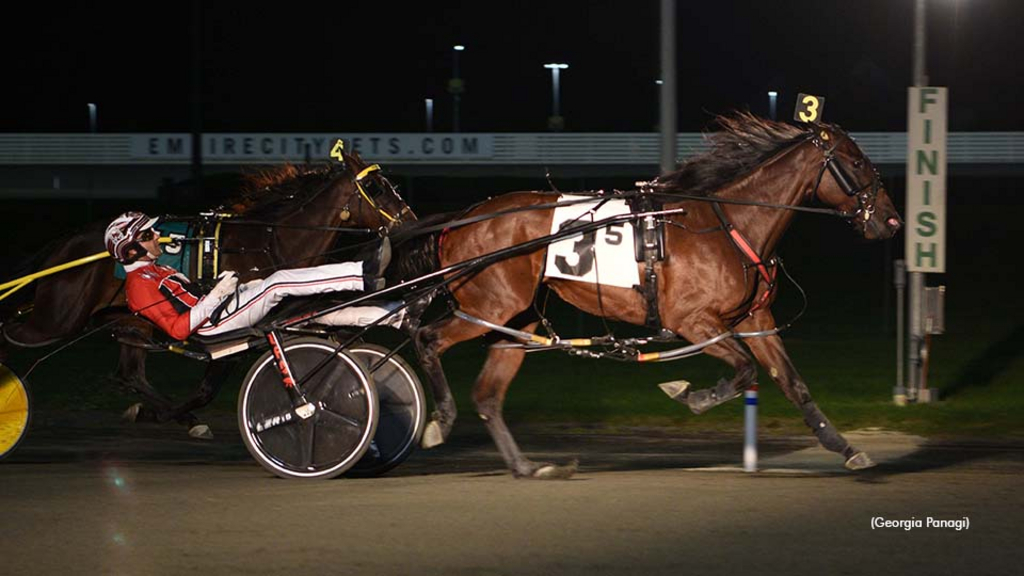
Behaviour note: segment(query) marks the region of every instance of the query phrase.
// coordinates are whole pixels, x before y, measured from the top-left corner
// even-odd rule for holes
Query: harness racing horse
[[[652,194],[665,201],[664,209],[682,209],[665,217],[665,260],[656,264],[660,325],[690,342],[707,344],[703,351],[733,366],[736,375],[712,388],[690,391],[687,384],[663,389],[697,414],[738,395],[756,382],[755,358],[796,407],[823,446],[844,456],[848,468],[857,469],[874,465],[866,455],[850,445],[822,413],[786,352],[769,307],[775,296],[774,273],[776,246],[800,209],[813,200],[827,206],[822,210],[847,218],[857,233],[870,240],[891,239],[903,224],[870,161],[847,134],[833,125],[810,125],[809,130],[740,113],[715,119],[722,129],[707,136],[711,149],[687,161],[677,170],[651,183]],[[541,283],[545,283],[565,301],[590,314],[644,326],[647,302],[638,290],[544,277],[545,251],[543,246],[483,267],[478,273],[452,283],[448,289],[461,312],[483,322],[452,316],[419,330],[417,345],[432,386],[437,410],[423,442],[440,443],[451,429],[456,413],[439,357],[453,345],[483,335],[496,326],[534,333],[539,318],[526,317]],[[552,207],[559,195],[541,192],[515,192],[498,196],[472,208],[465,217],[513,211],[449,230],[437,248],[441,269],[547,235],[552,228]],[[492,346],[471,392],[474,403],[508,468],[517,477],[567,477],[575,471],[575,463],[562,466],[533,462],[522,454],[504,421],[501,409],[509,386],[524,360],[524,348]],[[734,330],[762,335],[744,340],[746,348],[732,336]],[[657,353],[633,358],[642,361],[658,357]],[[541,205],[535,210],[514,210]]]
[[[357,155],[344,153],[341,163],[322,168],[300,168],[288,165],[247,176],[240,198],[216,211],[220,239],[219,268],[237,271],[241,282],[266,276],[278,269],[323,264],[342,233],[389,231],[417,218],[375,166],[367,166]],[[40,279],[35,293],[32,312],[24,322],[3,324],[0,342],[0,360],[4,341],[18,346],[39,347],[81,333],[93,318],[118,319],[112,330],[122,343],[116,379],[129,389],[143,396],[147,403],[146,416],[161,422],[173,419],[192,427],[199,422],[190,412],[211,402],[233,366],[233,359],[211,361],[194,396],[178,404],[148,384],[145,374],[146,350],[138,345],[151,342],[155,326],[140,317],[127,314],[122,281],[115,278],[113,259],[107,258]],[[102,251],[105,222],[95,222],[65,242],[47,257],[43,269]]]

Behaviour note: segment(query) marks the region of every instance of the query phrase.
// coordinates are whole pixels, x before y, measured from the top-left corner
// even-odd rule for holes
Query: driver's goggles
[[[158,231],[153,228],[149,228],[138,233],[137,238],[136,236],[137,241],[142,242],[150,241],[154,238],[158,237]]]

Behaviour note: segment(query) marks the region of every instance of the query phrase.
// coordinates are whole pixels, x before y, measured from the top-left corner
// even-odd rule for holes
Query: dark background
[[[567,131],[649,131],[655,128],[658,112],[659,40],[658,1],[626,1],[498,2],[294,2],[270,4],[226,2],[32,4],[19,6],[19,16],[6,18],[0,43],[6,59],[0,130],[22,132],[79,132],[88,130],[86,102],[98,104],[100,132],[190,131],[196,100],[201,106],[201,128],[206,131],[358,132],[423,131],[425,98],[435,98],[435,131],[451,128],[451,97],[445,89],[452,72],[453,44],[467,46],[458,58],[465,85],[461,118],[463,132],[544,131],[551,108],[551,74],[541,65],[555,60],[571,65],[562,75],[561,100]],[[775,2],[680,2],[677,7],[679,122],[681,132],[704,129],[711,115],[740,107],[767,115],[767,90],[779,90],[778,117],[790,118],[798,91],[827,96],[825,118],[854,131],[905,130],[906,88],[912,78],[913,0],[791,0]],[[945,0],[927,2],[927,69],[931,85],[950,87],[950,130],[1024,130],[1023,87],[1018,64],[1024,3],[1014,0]]]
[[[544,62],[569,62],[562,76],[562,109],[568,131],[652,131],[658,119],[658,2],[638,2],[316,3],[294,2],[272,6],[225,2],[22,7],[18,17],[5,19],[0,45],[7,58],[0,100],[0,132],[85,132],[88,128],[87,101],[99,104],[99,132],[187,132],[198,126],[207,132],[418,132],[424,129],[423,98],[435,98],[435,130],[451,127],[451,98],[444,90],[452,71],[452,44],[465,44],[459,65],[466,84],[461,119],[463,130],[486,132],[544,131],[551,111],[551,79]],[[779,90],[778,117],[790,118],[797,91],[826,96],[824,118],[855,132],[906,130],[906,86],[911,83],[913,0],[826,1],[678,3],[679,131],[705,130],[712,115],[743,107],[767,115],[767,90]],[[947,274],[928,276],[929,284],[947,284],[947,335],[935,337],[933,381],[948,386],[983,385],[1020,358],[1024,342],[1024,301],[1018,296],[1024,278],[1017,249],[1022,231],[1020,177],[951,176],[948,182]],[[880,370],[878,398],[887,399],[895,331],[895,293],[892,287],[892,261],[903,254],[903,235],[891,242],[868,244],[858,241],[841,220],[803,214],[784,238],[779,252],[809,295],[809,312],[786,337],[790,343],[823,343],[820,373],[853,378],[864,365]],[[950,131],[1024,131],[1024,85],[1018,63],[1024,2],[1005,0],[929,0],[927,74],[931,85],[948,86]],[[88,220],[103,220],[129,209],[182,214],[209,208],[234,191],[237,177],[206,166],[202,197],[187,194],[188,182],[154,200],[4,200],[0,207],[0,282],[16,276],[17,266],[48,242]],[[549,188],[545,179],[409,177],[390,173],[419,215],[464,207],[474,200],[512,190]],[[553,180],[563,190],[629,187],[633,179],[596,177],[564,180]],[[557,325],[563,335],[592,335],[603,331],[597,320],[565,313]],[[796,290],[786,286],[776,310],[783,320],[800,307]],[[898,208],[903,211],[904,179],[887,175],[885,183]],[[858,353],[849,340],[869,340],[883,352]],[[472,374],[458,380],[467,389]],[[821,377],[818,391],[831,383]]]

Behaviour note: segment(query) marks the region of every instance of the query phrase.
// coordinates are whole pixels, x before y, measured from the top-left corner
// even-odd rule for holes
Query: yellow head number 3
[[[821,117],[823,110],[825,100],[823,97],[801,93],[798,94],[796,108],[794,114],[795,121],[809,123],[818,121]]]

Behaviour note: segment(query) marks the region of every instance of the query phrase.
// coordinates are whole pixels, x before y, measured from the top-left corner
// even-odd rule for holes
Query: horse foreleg
[[[501,348],[491,347],[482,370],[473,386],[473,399],[481,418],[484,422],[504,461],[515,477],[523,477],[543,479],[567,478],[573,475],[577,468],[576,461],[564,466],[547,463],[537,463],[530,460],[523,455],[504,421],[502,409],[508,387],[521,366],[525,356],[525,350],[520,348]],[[523,329],[528,332],[533,332],[536,327],[536,322]]]
[[[788,399],[801,410],[805,422],[812,430],[823,447],[842,455],[846,460],[845,466],[853,471],[871,467],[876,464],[863,452],[850,445],[818,407],[811,397],[807,386],[795,368],[785,349],[780,337],[774,335],[747,340],[747,344],[759,362],[780,388]],[[775,327],[774,319],[768,311],[760,311],[741,325],[744,330],[768,330]]]
[[[661,385],[662,390],[672,398],[687,405],[694,414],[701,414],[720,404],[739,396],[756,381],[756,369],[752,358],[739,343],[731,339],[726,339],[704,348],[704,353],[722,360],[734,368],[736,374],[730,379],[721,378],[714,387],[693,391],[689,390],[688,385],[680,385],[676,382],[668,383]],[[719,321],[699,323],[705,328],[681,335],[693,342],[710,339],[729,330]]]

